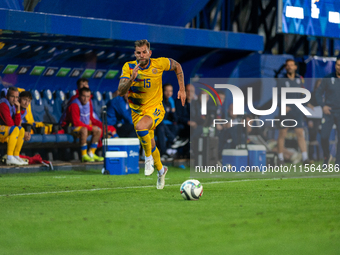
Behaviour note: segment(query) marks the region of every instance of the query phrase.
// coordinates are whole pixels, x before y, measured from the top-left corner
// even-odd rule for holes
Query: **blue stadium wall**
[[[213,62],[213,68],[219,70],[228,62],[239,59],[253,52],[263,50],[263,37],[256,35],[185,28],[176,26],[159,25],[100,19],[45,13],[27,12],[9,8],[0,10],[0,65],[1,86],[7,86],[11,85],[25,88],[42,90],[46,89],[67,91],[75,88],[75,83],[78,78],[84,76],[89,78],[92,90],[107,91],[113,91],[117,90],[121,68],[126,61],[133,60],[133,42],[138,39],[148,39],[151,43],[154,57],[164,56],[173,58],[182,64],[185,74],[185,83],[190,82],[190,77],[194,77],[200,68]],[[177,83],[176,76],[172,73],[166,73],[163,78],[163,82]],[[210,76],[209,70],[202,70],[204,76]],[[227,70],[223,70],[222,74],[227,75]],[[61,76],[60,69],[65,71]],[[12,0],[13,6],[16,1]]]

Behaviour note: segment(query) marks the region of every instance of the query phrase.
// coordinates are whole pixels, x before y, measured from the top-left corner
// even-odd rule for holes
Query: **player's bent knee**
[[[296,129],[295,132],[298,137],[303,137],[304,135],[304,133],[303,129]]]
[[[97,127],[93,127],[92,132],[94,135],[100,135],[101,133],[101,129],[100,128],[96,126]]]
[[[19,134],[19,130],[18,126],[12,126],[9,130],[9,135],[13,135],[11,134],[18,135]]]
[[[147,115],[145,115],[136,125],[136,127],[135,125],[136,130],[149,130],[152,126],[153,121],[151,117]]]
[[[18,127],[19,131],[18,132],[18,139],[23,139],[25,135],[25,131],[24,128],[20,127]]]
[[[79,132],[79,133],[84,134],[88,134],[88,129],[86,127],[82,127]]]
[[[138,123],[137,123],[135,127],[136,129],[136,131],[145,129],[147,128],[142,127],[145,125]]]

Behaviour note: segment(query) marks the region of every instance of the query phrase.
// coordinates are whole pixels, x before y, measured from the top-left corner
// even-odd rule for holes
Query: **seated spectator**
[[[79,97],[79,91],[83,88],[89,88],[89,86],[88,79],[84,78],[81,78],[77,80],[77,86],[76,95],[72,96],[70,100],[68,101],[66,106],[62,108],[64,108],[65,109],[59,121],[59,123],[62,127],[64,125],[62,124],[65,120],[68,108],[74,101],[76,99]],[[100,126],[97,127],[101,128],[102,127],[102,123],[99,118],[93,110],[93,104],[91,99],[93,96],[91,95],[89,102],[90,111],[93,113],[93,119],[94,117],[97,121],[96,122],[98,125],[100,122]],[[116,129],[111,125],[109,125],[108,128],[108,132],[110,137],[118,137],[118,135],[116,133]],[[103,132],[101,135],[101,139],[102,138]],[[101,145],[101,140],[100,141],[100,147]]]
[[[222,157],[222,153],[224,149],[235,149],[239,146],[240,148],[244,147],[248,142],[248,134],[250,134],[252,130],[251,126],[247,125],[243,126],[242,122],[248,123],[249,119],[250,120],[255,118],[251,115],[244,115],[240,116],[234,115],[233,110],[233,104],[230,104],[227,111],[227,117],[223,112],[219,114],[219,110],[217,112],[217,118],[223,117],[221,119],[226,119],[228,122],[222,125],[216,125],[216,133],[219,139],[218,150],[218,156],[220,160]],[[220,97],[223,105],[225,99],[224,95],[219,93]],[[217,110],[220,109],[220,102],[218,104]]]
[[[190,135],[190,140],[192,141],[196,141],[200,136],[205,135],[209,132],[209,126],[212,124],[213,120],[213,116],[212,112],[214,112],[212,108],[211,107],[212,103],[211,105],[210,97],[206,91],[202,90],[198,96],[198,100],[192,100],[191,104],[190,115],[190,122],[191,126]],[[202,106],[201,99],[203,94],[207,95],[206,96],[207,102],[207,115],[202,115],[201,112]]]
[[[84,87],[90,88],[89,87],[88,79],[84,78],[81,78],[77,80],[77,87],[76,94],[74,95],[68,100],[65,99],[65,100],[62,107],[63,109],[63,113],[61,118],[59,122],[61,124],[64,119],[65,119],[66,115],[66,111],[69,106],[70,106],[73,101],[74,100],[79,97],[79,90]],[[90,100],[90,107],[93,108],[92,104],[92,100]],[[91,97],[92,99],[92,94]]]
[[[22,91],[19,96],[19,100],[21,111],[21,123],[22,125],[23,119],[24,121],[27,114],[27,110],[30,105],[30,104],[32,100],[32,94],[28,91]],[[25,131],[24,141],[29,141],[31,137],[31,132]]]
[[[105,159],[96,155],[95,152],[98,146],[98,142],[102,134],[102,130],[101,129],[102,123],[93,116],[93,110],[90,106],[91,91],[88,87],[84,87],[79,90],[79,97],[74,99],[70,104],[66,111],[66,116],[64,120],[61,124],[64,129],[69,125],[73,126],[72,127],[73,134],[80,137],[80,144],[81,148],[82,162],[87,162],[102,161]],[[91,143],[89,153],[87,150],[87,139],[89,134],[93,134],[92,135]]]
[[[20,158],[20,152],[24,142],[25,130],[19,126],[21,121],[20,107],[19,98],[19,90],[15,87],[9,87],[6,97],[0,98],[0,138],[3,142],[7,141],[8,144],[7,149],[7,158],[6,165],[27,165],[28,163]]]
[[[308,151],[309,159],[314,160],[319,160],[319,154],[318,150],[319,144],[317,140],[317,135],[319,132],[319,128],[321,124],[321,119],[308,119],[308,123],[309,143],[309,149]],[[315,84],[313,92],[311,94],[311,98],[307,106],[312,109],[318,105],[316,98],[316,92],[319,86],[321,85],[322,79],[318,79]],[[314,148],[316,144],[317,152],[317,156],[318,157],[314,158]]]
[[[172,84],[168,83],[163,86],[163,104],[165,111],[164,119],[157,127],[156,132],[157,140],[159,147],[162,160],[170,160],[174,159],[170,155],[170,150],[173,151],[172,149],[176,149],[183,146],[189,142],[188,138],[184,139],[180,139],[177,135],[177,116],[174,101],[172,97],[173,93],[173,89]]]
[[[51,130],[50,130],[49,126],[44,126],[46,125],[42,122],[38,122],[34,120],[31,108],[31,103],[27,106],[28,107],[20,106],[25,108],[25,114],[21,116],[21,123],[24,123],[29,125],[33,127],[33,130],[36,130],[36,128],[44,128],[45,130],[44,134],[49,134]],[[1,97],[6,97],[8,89],[9,88],[6,88],[1,91]],[[21,88],[17,88],[19,92],[20,93],[25,91],[25,89]],[[26,134],[27,132],[25,134],[25,141],[28,141],[28,135]],[[31,98],[30,96],[32,102],[32,96],[30,92]],[[19,99],[20,101],[20,97],[19,95]]]
[[[216,98],[216,106],[215,103],[213,101],[209,100],[208,102],[209,102],[207,106],[207,114],[209,118],[208,124],[213,122],[213,119],[226,119],[226,115],[228,115],[224,112],[225,106],[225,95],[223,91],[219,91],[217,92],[220,99]],[[223,133],[223,130],[227,128],[227,127],[226,123],[225,125],[217,124],[215,127],[215,135],[218,136],[222,133]]]
[[[253,119],[251,115],[245,115],[239,118],[236,116],[232,114],[233,105],[231,104],[228,109],[229,115],[234,124],[231,126],[229,120],[228,127],[228,128],[223,131],[223,138],[220,139],[221,145],[220,147],[219,145],[219,156],[221,156],[223,148],[224,149],[234,149],[238,147],[236,146],[245,146],[248,142],[247,138],[248,134],[250,134],[252,130],[251,126],[247,125],[245,127],[241,124],[235,124],[238,123],[242,123],[244,120],[246,124],[249,120]],[[229,111],[230,107],[232,109]]]
[[[131,109],[128,102],[128,93],[127,93],[123,96],[117,96],[108,102],[107,107],[107,121],[108,125],[111,125],[115,127],[118,135],[120,137],[137,137],[133,124],[131,114]]]
[[[191,130],[193,133],[197,128],[198,132],[196,133],[202,133],[202,128],[198,127],[197,122],[193,121],[190,117],[190,112],[194,115],[200,114],[200,112],[197,113],[198,110],[197,107],[198,104],[195,103],[197,101],[195,93],[195,87],[191,84],[187,84],[186,87],[186,101],[184,107],[182,105],[180,100],[176,100],[175,104],[176,108],[178,123],[177,121],[178,127],[178,134],[179,136],[182,140],[191,139],[190,134]],[[190,156],[189,153],[190,148],[187,144],[184,148],[184,156]],[[194,107],[193,106],[191,110],[191,105],[194,101]]]

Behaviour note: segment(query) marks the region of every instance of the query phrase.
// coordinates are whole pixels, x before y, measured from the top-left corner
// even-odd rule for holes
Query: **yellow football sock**
[[[155,165],[157,170],[160,171],[163,167],[162,162],[161,164],[160,154],[158,148],[155,146],[152,150],[152,156],[154,160],[154,165]]]
[[[18,138],[19,132],[19,128],[16,126],[12,126],[9,131],[9,136],[7,148],[7,155],[9,156],[13,156],[14,150],[16,146]]]
[[[20,154],[20,152],[24,142],[25,129],[21,127],[18,127],[19,131],[19,132],[16,145],[13,153],[14,156],[19,156]]]
[[[83,156],[87,154],[87,144],[83,144],[81,147],[81,155]]]
[[[98,143],[94,143],[90,145],[90,148],[89,153],[91,154],[95,154],[95,152],[98,146]]]
[[[137,130],[136,132],[139,139],[144,150],[146,158],[147,157],[151,156],[151,139],[148,130]]]

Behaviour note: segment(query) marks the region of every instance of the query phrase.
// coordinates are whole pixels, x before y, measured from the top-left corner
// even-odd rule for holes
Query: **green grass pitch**
[[[156,190],[156,174],[148,178],[142,175],[114,176],[101,175],[99,171],[55,171],[30,174],[16,174],[0,175],[0,254],[41,254],[46,255],[63,254],[81,255],[94,254],[256,254],[339,254],[340,222],[340,178],[253,179],[249,180],[201,179],[205,192],[199,201],[185,201],[179,193],[180,184],[189,178],[189,170],[170,168],[166,180],[166,187],[162,190]]]

